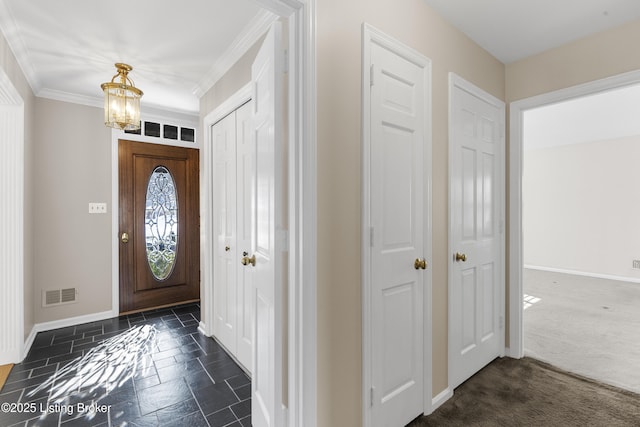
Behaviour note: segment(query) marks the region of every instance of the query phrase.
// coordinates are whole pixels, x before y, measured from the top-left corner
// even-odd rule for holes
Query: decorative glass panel
[[[178,239],[178,202],[174,179],[166,167],[159,166],[154,169],[149,179],[146,196],[145,221],[145,236],[147,260],[152,273],[156,279],[162,281],[169,277],[175,265]]]

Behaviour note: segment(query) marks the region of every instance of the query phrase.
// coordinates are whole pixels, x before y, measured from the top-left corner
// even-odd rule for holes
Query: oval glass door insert
[[[150,269],[154,277],[160,281],[167,279],[171,274],[175,264],[178,245],[178,199],[174,179],[166,167],[158,166],[153,171],[149,179],[147,187],[145,210],[145,232],[146,254]]]

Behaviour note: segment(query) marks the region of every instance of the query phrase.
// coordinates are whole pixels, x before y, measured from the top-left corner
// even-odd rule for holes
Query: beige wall
[[[590,274],[601,274],[636,280],[640,279],[640,270],[632,270],[632,259],[640,259],[640,229],[636,226],[640,215],[640,199],[637,195],[637,184],[640,180],[640,135],[610,140],[551,147],[526,151],[524,158],[523,191],[523,222],[524,264],[528,265],[578,271]]]
[[[508,65],[506,67],[506,96],[508,101],[514,101],[611,76],[634,70],[640,69],[640,52],[637,48],[637,42],[640,38],[640,19],[614,29],[596,34]]]
[[[362,420],[362,365],[361,246],[361,30],[363,21],[369,23],[432,59],[433,73],[433,260],[429,260],[433,270],[433,391],[435,395],[447,387],[447,337],[448,171],[448,74],[451,70],[499,98],[504,100],[504,66],[441,18],[421,0],[404,0],[392,2],[387,0],[356,0],[347,2],[336,0],[324,0],[317,3],[318,125],[318,406],[319,427],[361,426]]]
[[[26,339],[34,324],[34,311],[31,303],[33,299],[34,267],[33,259],[34,247],[33,216],[34,182],[34,156],[35,152],[33,131],[36,123],[35,112],[35,98],[31,89],[4,37],[0,32],[0,67],[7,75],[19,93],[24,103],[24,155],[25,159],[24,170],[24,278],[24,331]]]
[[[34,180],[34,231],[35,247],[34,290],[33,307],[37,323],[112,310],[111,201],[111,130],[103,125],[103,109],[38,98],[36,102],[37,125],[35,129]],[[67,288],[76,287],[78,291],[76,304],[43,308],[41,302],[42,290]],[[107,202],[109,214],[88,214],[88,202]]]
[[[202,126],[202,120],[210,113],[244,86],[251,81],[251,66],[262,43],[263,38],[261,38],[223,75],[224,76],[200,98],[200,120]],[[206,135],[202,131],[199,135]]]

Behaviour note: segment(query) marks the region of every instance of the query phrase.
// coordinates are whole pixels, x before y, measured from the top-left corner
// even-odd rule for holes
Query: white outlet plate
[[[96,203],[90,202],[89,205],[89,213],[92,214],[103,214],[107,213],[107,204],[105,203]]]

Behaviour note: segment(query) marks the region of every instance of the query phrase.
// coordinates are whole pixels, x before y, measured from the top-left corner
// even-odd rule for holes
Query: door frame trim
[[[362,121],[361,125],[362,139],[362,182],[361,186],[362,208],[361,216],[362,332],[362,398],[363,426],[367,427],[372,425],[372,411],[370,390],[372,386],[372,351],[371,262],[370,232],[371,216],[370,176],[371,170],[371,142],[370,127],[371,123],[370,100],[370,91],[371,75],[370,71],[371,55],[370,44],[378,44],[422,68],[425,81],[424,138],[424,213],[429,217],[424,225],[424,255],[426,260],[432,260],[432,124],[432,65],[431,60],[419,52],[386,34],[366,22],[362,26],[362,98],[361,105]],[[423,414],[429,414],[433,411],[432,388],[432,268],[428,268],[424,273],[424,344],[424,358],[423,363],[424,385]]]
[[[449,144],[448,161],[449,188],[448,199],[449,222],[448,241],[448,320],[448,332],[447,336],[448,342],[448,389],[453,393],[451,381],[453,368],[450,357],[453,353],[452,326],[451,315],[453,270],[454,266],[453,255],[453,225],[454,221],[453,214],[454,210],[451,191],[453,178],[452,163],[454,156],[453,147],[454,122],[453,118],[454,110],[454,101],[453,92],[456,87],[473,95],[493,106],[499,108],[501,112],[500,131],[500,144],[499,163],[500,167],[499,176],[501,183],[499,220],[500,228],[500,255],[502,266],[500,273],[499,315],[503,326],[500,341],[500,357],[505,355],[505,301],[506,285],[505,278],[506,256],[505,224],[506,212],[506,143],[505,139],[506,107],[505,102],[492,95],[453,72],[449,72],[449,96],[448,131]]]
[[[640,83],[640,70],[632,71],[553,91],[516,101],[510,103],[510,109],[509,158],[510,162],[509,181],[509,258],[508,262],[509,278],[509,346],[506,350],[507,355],[514,358],[524,358],[523,283],[523,272],[524,260],[523,256],[522,213],[522,186],[524,150],[523,145],[523,116],[525,111],[531,109],[555,103],[611,90]]]
[[[2,221],[0,228],[4,232],[0,245],[2,288],[0,292],[0,319],[3,326],[3,336],[0,340],[0,365],[8,363],[18,363],[23,360],[33,340],[30,335],[25,341],[24,331],[25,323],[25,304],[24,300],[25,274],[25,229],[24,225],[25,203],[25,105],[23,99],[4,69],[0,65],[0,140],[0,152],[1,177],[0,186],[3,196],[3,203],[0,209],[0,217]]]

